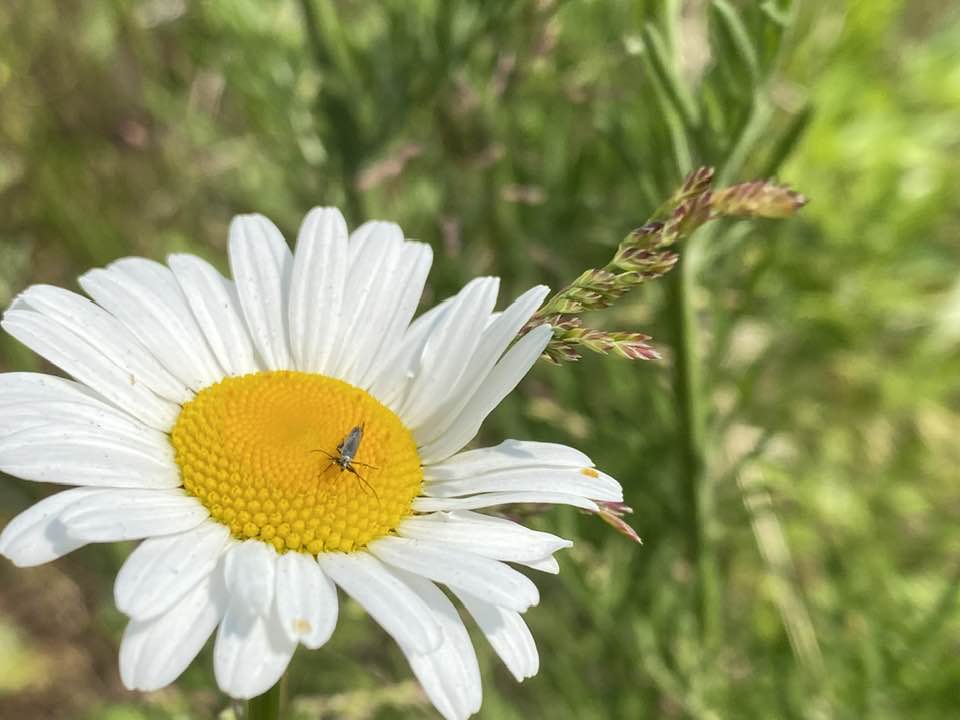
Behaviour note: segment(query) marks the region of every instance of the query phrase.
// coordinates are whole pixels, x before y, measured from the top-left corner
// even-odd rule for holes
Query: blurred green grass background
[[[482,442],[531,437],[574,444],[621,480],[645,546],[636,547],[592,517],[554,510],[535,522],[577,540],[557,577],[538,578],[544,601],[528,614],[543,660],[539,676],[517,686],[477,637],[486,688],[481,718],[956,718],[960,700],[960,8],[937,0],[635,2],[386,0],[217,1],[149,0],[96,2],[5,0],[0,18],[0,303],[34,281],[75,287],[80,271],[130,253],[160,259],[172,251],[195,251],[225,269],[226,224],[236,212],[262,211],[290,236],[313,204],[339,204],[352,226],[372,217],[394,220],[436,250],[427,301],[440,300],[476,274],[500,274],[506,298],[540,281],[558,288],[582,270],[604,263],[625,231],[642,222],[690,168],[711,163],[726,183],[777,174],[813,200],[794,220],[719,225],[685,246],[683,268],[637,293],[598,322],[651,333],[665,360],[644,364],[593,356],[571,367],[541,366],[484,426]],[[0,565],[0,718],[129,720],[215,717],[232,709],[215,690],[208,651],[173,688],[146,696],[123,691],[114,668],[123,619],[112,607],[111,579],[130,548],[98,545],[31,571]],[[400,654],[355,606],[347,604],[331,645],[294,658],[290,688],[296,718],[433,718]],[[7,520],[49,489],[7,478],[0,486],[0,519]],[[1,369],[48,369],[6,336],[0,343]]]

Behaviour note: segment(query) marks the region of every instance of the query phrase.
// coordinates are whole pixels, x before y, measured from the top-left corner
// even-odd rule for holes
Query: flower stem
[[[707,480],[704,393],[699,363],[697,319],[692,306],[692,293],[695,281],[695,254],[692,242],[678,266],[669,278],[670,310],[674,351],[673,384],[677,409],[678,436],[685,511],[684,523],[687,533],[687,557],[696,578],[696,610],[703,639],[708,644],[714,639],[717,628],[717,591],[710,539],[710,520],[712,513],[709,484]]]
[[[286,701],[287,677],[285,674],[272,688],[263,694],[247,701],[246,720],[283,720],[286,713]]]

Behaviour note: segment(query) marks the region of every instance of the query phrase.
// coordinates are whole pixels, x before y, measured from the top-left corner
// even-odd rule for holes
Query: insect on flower
[[[171,255],[168,266],[132,257],[86,273],[80,281],[94,301],[48,285],[31,286],[2,317],[2,329],[81,381],[27,372],[0,373],[0,469],[32,480],[82,486],[49,495],[16,517],[0,533],[0,554],[20,566],[44,565],[87,542],[144,541],[127,559],[114,587],[117,607],[130,621],[119,650],[120,679],[129,690],[156,691],[175,682],[214,634],[213,675],[226,696],[243,701],[262,695],[279,682],[299,644],[315,650],[327,643],[339,619],[339,591],[356,599],[399,645],[426,693],[444,717],[462,720],[479,711],[482,698],[480,668],[466,626],[441,585],[448,585],[517,680],[533,676],[541,665],[533,637],[520,615],[540,600],[534,581],[505,563],[517,561],[554,573],[554,555],[571,542],[482,512],[453,512],[464,505],[483,511],[517,500],[593,507],[624,502],[620,483],[603,473],[585,480],[592,461],[574,447],[509,439],[499,445],[463,451],[489,412],[536,362],[555,335],[553,326],[541,324],[512,340],[550,293],[539,285],[494,315],[497,278],[477,278],[460,291],[450,323],[420,324],[409,359],[379,362],[409,330],[433,255],[430,247],[407,239],[393,223],[370,223],[350,237],[346,222],[335,208],[316,208],[306,217],[293,255],[279,230],[262,215],[239,216],[230,226],[231,286],[213,266],[191,255]],[[341,288],[368,280],[369,262],[388,249],[395,266],[357,308],[349,308]],[[149,299],[156,332],[143,332],[143,311],[129,298]],[[330,322],[348,310],[385,322]],[[460,378],[437,383],[438,372],[460,367]],[[260,580],[274,578],[265,604]],[[442,488],[426,484],[432,478],[449,478]],[[391,398],[416,400],[392,408]],[[122,512],[132,502],[145,512]]]
[[[355,460],[364,432],[364,423],[353,427],[336,448],[337,456],[320,449],[313,451],[322,453],[330,459],[329,463],[320,474],[324,474],[334,465],[341,467],[341,472],[346,471],[354,475],[361,482],[365,489],[374,495],[379,503],[379,496],[369,483],[353,466],[357,465],[375,470],[380,469],[376,466]]]

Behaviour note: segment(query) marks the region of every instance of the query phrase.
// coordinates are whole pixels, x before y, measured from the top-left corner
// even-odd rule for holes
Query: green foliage
[[[576,444],[623,482],[642,548],[576,511],[551,511],[534,522],[577,540],[557,577],[537,578],[545,601],[528,615],[542,655],[541,674],[518,687],[477,638],[485,680],[484,718],[943,718],[955,711],[960,672],[958,447],[960,148],[960,18],[948,3],[872,0],[843,7],[834,3],[639,0],[635,2],[347,2],[343,0],[95,3],[7,1],[0,18],[0,302],[34,281],[74,287],[79,272],[122,255],[195,251],[223,267],[227,223],[235,212],[263,211],[290,235],[312,204],[339,204],[353,225],[371,216],[392,219],[436,249],[429,300],[443,299],[475,274],[501,274],[506,297],[542,281],[558,289],[615,256],[620,238],[652,216],[694,167],[714,166],[719,187],[779,174],[812,200],[796,220],[716,221],[683,242],[678,267],[583,322],[592,329],[641,329],[664,358],[645,364],[592,355],[559,368],[544,363],[484,426],[483,443],[524,436]],[[181,718],[232,712],[214,688],[207,654],[170,690],[139,698],[123,692],[113,668],[122,620],[112,608],[110,582],[126,548],[97,546],[32,572],[0,567],[4,644],[22,670],[0,693],[0,717]],[[334,638],[323,651],[296,655],[290,686],[296,718],[432,718],[399,651],[349,602]],[[2,515],[11,517],[44,490],[8,479],[0,488]],[[7,337],[0,342],[3,370],[40,367],[35,359]],[[742,187],[729,201],[757,198]]]

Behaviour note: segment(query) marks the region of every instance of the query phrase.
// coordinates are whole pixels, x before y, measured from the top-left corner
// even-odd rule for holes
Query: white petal
[[[476,392],[495,364],[523,326],[535,312],[549,292],[547,286],[537,286],[523,294],[502,313],[483,331],[475,350],[468,356],[466,368],[457,383],[447,388],[447,396],[430,415],[413,429],[418,445],[423,445],[435,439],[445,431],[456,418]]]
[[[198,257],[187,254],[176,254],[168,257],[168,263],[183,293],[204,336],[221,366],[228,375],[238,376],[259,371],[253,344],[244,322],[238,295],[233,283],[225,278],[211,265]]]
[[[71,537],[88,542],[108,542],[139,539],[183,532],[195,528],[210,515],[205,507],[195,498],[178,489],[169,491],[161,490],[115,489],[110,492],[89,497],[74,504],[62,513],[61,520]]]
[[[538,571],[556,575],[559,574],[560,568],[558,561],[554,557],[551,556],[537,561],[519,561],[517,563]]]
[[[229,236],[229,257],[231,270],[245,319],[254,344],[267,369],[286,369],[292,367],[288,344],[286,295],[293,263],[291,252],[279,230],[266,218],[260,215],[245,215],[234,218],[230,225]]]
[[[519,614],[486,602],[468,593],[453,590],[477,623],[495,651],[518,682],[535,675],[539,668],[539,656],[532,634]]]
[[[112,403],[154,428],[165,431],[173,426],[179,412],[178,406],[157,396],[144,385],[130,382],[130,375],[113,363],[98,349],[85,342],[64,326],[35,312],[23,310],[10,310],[5,313],[2,325],[3,329],[31,349],[101,395]]]
[[[452,299],[448,299],[426,312],[411,323],[397,348],[386,355],[388,359],[370,387],[370,393],[388,407],[396,412],[405,402],[411,387],[416,378],[423,350],[434,329],[442,320],[451,306]]]
[[[524,467],[594,467],[590,458],[578,450],[561,444],[529,441],[507,440],[496,446],[471,450],[459,453],[437,464],[431,465],[425,468],[425,476],[427,480],[452,480],[473,477],[491,472]]]
[[[423,464],[432,464],[445,459],[460,449],[476,435],[484,419],[519,382],[527,373],[549,343],[553,330],[548,326],[542,325],[533,329],[508,350],[483,382],[457,418],[439,438],[419,450]]]
[[[385,363],[396,350],[417,308],[433,255],[430,246],[414,242],[404,242],[402,229],[393,223],[375,221],[363,224],[350,238],[350,280],[344,294],[344,320],[341,328],[339,345],[344,348],[335,367],[331,368],[332,373],[357,387],[369,387]]]
[[[374,234],[379,231],[385,226],[399,227],[396,224],[377,220],[370,220],[361,224],[350,233],[347,245],[347,251],[348,267],[352,266],[357,256],[364,247],[364,243]]]
[[[481,277],[470,281],[452,301],[449,309],[432,331],[422,351],[415,377],[404,404],[398,413],[407,427],[416,428],[439,406],[463,374],[479,343],[484,326],[495,304],[499,283],[499,278]]]
[[[273,546],[258,540],[248,540],[234,545],[227,551],[224,563],[224,575],[227,589],[232,599],[243,604],[252,614],[265,615],[273,602],[277,554]]]
[[[338,600],[335,585],[323,572],[313,557],[299,552],[286,552],[278,558],[276,573],[276,600],[278,612],[283,628],[291,640],[300,642],[310,649],[316,649],[325,644],[334,631],[338,617]]]
[[[467,511],[410,516],[397,529],[397,533],[403,537],[431,541],[493,559],[517,562],[534,562],[544,559],[558,550],[572,546],[571,542],[551,534],[532,530],[510,520],[483,515]]]
[[[426,654],[418,653],[401,645],[402,649],[425,692],[441,714],[449,720],[465,718],[479,711],[482,701],[481,677],[474,648],[458,612],[443,592],[428,580],[406,572],[395,570],[399,577],[411,587],[430,607],[442,630],[444,642],[436,649]]]
[[[158,690],[174,682],[196,657],[218,624],[226,609],[227,597],[220,578],[214,575],[204,579],[162,615],[148,620],[131,620],[126,627],[120,647],[119,658],[120,675],[124,686],[131,690],[150,691]]]
[[[359,386],[371,367],[382,362],[381,349],[388,353],[400,340],[409,324],[419,298],[411,300],[411,293],[407,293],[411,275],[423,271],[422,252],[419,243],[405,243],[400,228],[392,223],[378,223],[376,229],[351,266],[350,278],[371,278],[371,282],[365,293],[355,298],[356,307],[351,323],[342,335],[342,342],[350,343],[350,351],[340,363],[338,376],[355,385]],[[421,291],[425,275],[419,275]]]
[[[338,332],[339,341],[334,349],[328,370],[329,374],[356,385],[358,373],[349,371],[359,363],[368,364],[372,346],[380,339],[395,307],[397,280],[401,272],[397,266],[402,259],[403,233],[394,223],[374,222],[365,224],[362,241],[351,238],[350,247],[349,281],[345,286],[340,326]]]
[[[70,537],[59,519],[61,514],[75,503],[108,491],[86,488],[75,488],[46,497],[25,510],[11,520],[0,535],[0,552],[19,567],[35,566],[54,560],[84,545],[85,541]]]
[[[105,414],[98,417],[97,410],[91,407],[78,405],[58,407],[54,404],[38,403],[31,407],[52,410],[45,423],[35,422],[29,406],[21,405],[5,408],[12,418],[20,418],[21,422],[11,428],[12,432],[0,440],[0,460],[16,462],[50,448],[74,449],[77,463],[84,463],[85,449],[89,449],[91,459],[99,458],[107,462],[129,461],[135,467],[142,466],[153,475],[160,469],[170,468],[175,470],[173,450],[165,434],[152,432],[138,433],[135,425],[124,425],[122,416]],[[123,469],[115,468],[114,473],[124,473]],[[36,461],[44,461],[49,458],[32,458]],[[117,421],[115,430],[111,425],[113,420]]]
[[[134,446],[148,448],[156,457],[174,460],[169,451],[169,439],[167,435],[145,425],[131,416],[113,407],[92,398],[79,402],[71,401],[29,400],[14,404],[6,402],[10,399],[4,396],[0,401],[0,438],[23,430],[41,427],[53,428],[60,427],[97,433],[108,437],[115,436],[128,441]]]
[[[96,407],[106,406],[100,395],[96,394],[91,388],[71,380],[46,374],[29,372],[11,372],[9,373],[0,373],[0,407],[22,403],[45,402],[62,402],[81,403]]]
[[[180,478],[170,449],[136,443],[126,438],[110,436],[82,427],[64,425],[34,427],[19,431],[0,440],[0,470],[27,480],[75,485],[93,485],[106,487],[174,488],[180,485]]]
[[[414,522],[414,534],[410,536],[425,540],[436,539],[451,545],[459,545],[477,554],[523,565],[529,568],[554,575],[560,572],[560,565],[554,558],[552,553],[561,549],[571,547],[573,543],[557,536],[528,529],[507,519],[464,510],[452,512],[417,516],[407,519],[397,530],[402,536],[409,523]],[[503,542],[498,541],[494,543],[476,542],[466,546],[466,539],[463,533],[446,531],[435,537],[428,537],[421,528],[416,528],[416,521],[424,520],[430,523],[430,531],[435,533],[439,518],[454,517],[460,521],[454,524],[458,527],[475,527],[481,525],[503,527],[504,523],[515,526],[530,534],[528,540],[533,539],[536,549],[523,550],[524,540],[518,539],[521,550],[515,548],[505,549]],[[482,530],[477,537],[488,537]],[[541,551],[546,551],[552,554],[541,555]],[[464,518],[469,522],[463,523]],[[443,525],[450,525],[444,521]]]
[[[290,342],[295,368],[306,371],[327,373],[339,334],[343,302],[344,286],[347,279],[347,227],[342,214],[335,208],[323,208],[317,207],[308,212],[299,230],[290,283],[289,312]]]
[[[121,612],[135,619],[146,619],[157,616],[167,610],[190,590],[214,571],[230,538],[229,528],[214,522],[207,522],[193,530],[171,536],[147,539],[134,550],[120,569],[115,582],[114,595],[116,606]]]
[[[401,257],[398,263],[398,275],[392,286],[396,294],[385,306],[391,308],[381,316],[387,321],[379,333],[369,333],[375,339],[364,355],[357,353],[357,364],[352,370],[358,387],[365,388],[370,387],[400,344],[419,303],[432,261],[432,250],[429,245],[416,242],[405,242],[401,251]]]
[[[432,542],[389,536],[373,541],[368,547],[369,551],[383,562],[441,583],[464,590],[495,604],[522,612],[539,603],[539,593],[533,582],[517,571],[503,563]]]
[[[350,596],[401,645],[419,653],[425,653],[437,648],[442,641],[441,629],[425,602],[377,560],[366,552],[347,553],[323,553],[317,557],[317,561],[328,576]]]
[[[420,512],[427,512],[461,510],[473,510],[518,503],[561,504],[572,506],[595,512],[599,509],[595,502],[581,496],[552,492],[544,492],[526,491],[524,492],[505,492],[487,493],[465,498],[441,498],[419,497],[413,501],[413,510]]]
[[[425,483],[423,491],[425,495],[433,497],[455,497],[488,492],[513,491],[530,491],[555,492],[577,495],[600,501],[619,502],[623,500],[622,487],[612,477],[594,469],[548,468],[533,468],[510,469],[489,473],[471,478]]]
[[[162,264],[140,258],[126,258],[110,264],[106,269],[92,270],[80,277],[79,282],[85,291],[122,323],[158,358],[169,371],[188,387],[196,391],[222,379],[223,372],[207,344],[171,271]]]
[[[244,700],[263,694],[279,681],[287,667],[296,647],[296,641],[290,639],[283,630],[275,610],[266,615],[254,614],[239,598],[231,598],[227,611],[218,631],[214,651],[214,670],[219,687],[232,698]]]
[[[85,297],[61,288],[45,285],[36,285],[27,289],[19,298],[33,309],[69,328],[87,343],[100,351],[115,364],[138,382],[142,383],[159,396],[180,404],[191,399],[194,395],[185,385],[174,377],[117,319]]]

